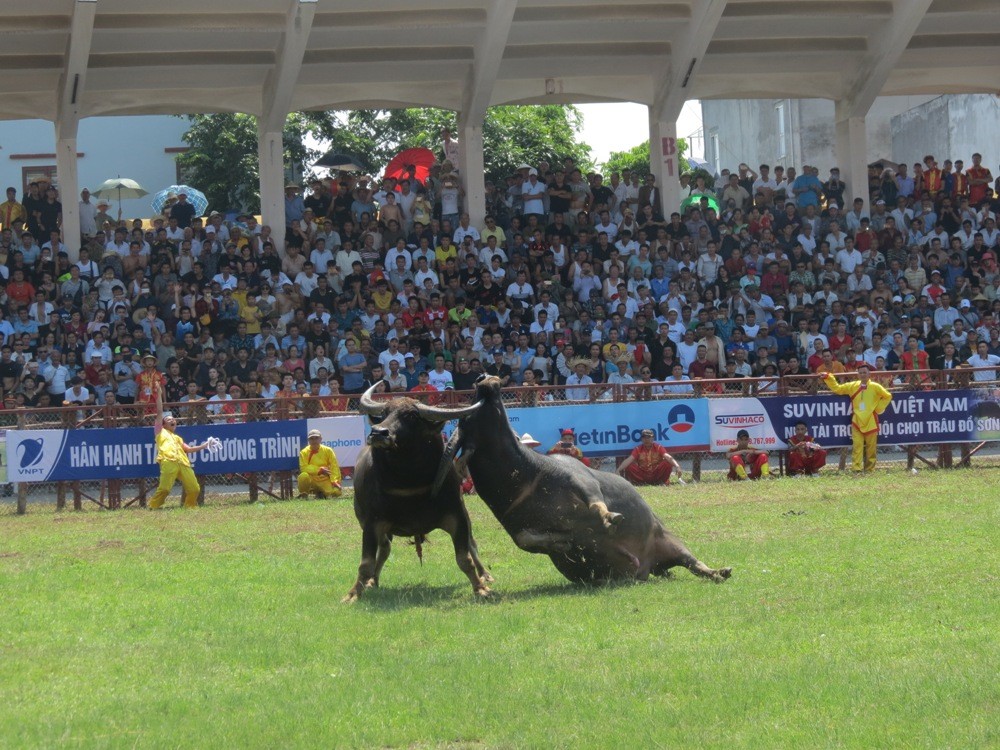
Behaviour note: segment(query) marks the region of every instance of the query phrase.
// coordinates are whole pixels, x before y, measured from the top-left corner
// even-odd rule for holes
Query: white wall
[[[835,105],[831,100],[819,99],[785,100],[764,99],[760,100],[706,100],[702,102],[704,128],[707,139],[714,130],[718,131],[722,155],[721,166],[735,169],[740,161],[748,162],[755,169],[759,163],[799,167],[809,164],[820,168],[822,178],[826,179],[829,169],[837,164],[835,149]],[[867,145],[866,160],[870,162],[882,158],[893,158],[897,148],[894,133],[896,116],[929,106],[929,102],[969,99],[980,103],[974,105],[970,102],[966,107],[971,113],[995,97],[958,97],[902,96],[877,98],[866,119]],[[949,151],[950,135],[947,127],[927,127],[923,135],[928,143],[937,145],[926,149],[925,153],[942,153]],[[784,159],[779,155],[775,104],[782,100],[785,104],[788,143]],[[977,121],[980,130],[996,132],[997,117],[986,117],[981,114]],[[967,117],[971,129],[974,117]],[[908,157],[910,163],[918,157]],[[981,148],[986,156],[986,145]]]
[[[76,149],[85,155],[79,159],[79,184],[92,190],[106,179],[120,176],[134,179],[152,194],[174,183],[176,176],[175,154],[163,152],[165,148],[184,147],[182,136],[187,128],[187,119],[168,116],[120,116],[83,119],[80,123]],[[17,188],[19,198],[24,188],[22,184],[22,167],[55,165],[55,158],[29,159],[11,159],[11,154],[53,154],[55,150],[53,123],[43,120],[0,121],[0,190],[12,186]],[[131,218],[152,216],[149,197],[144,199],[122,201],[123,216]],[[109,213],[117,216],[117,200]]]
[[[892,159],[910,164],[920,160],[927,154],[933,154],[940,163],[947,159],[962,159],[969,167],[972,153],[979,152],[983,155],[983,163],[997,176],[1000,157],[1000,98],[994,96],[960,95],[939,98],[894,117],[892,121]]]

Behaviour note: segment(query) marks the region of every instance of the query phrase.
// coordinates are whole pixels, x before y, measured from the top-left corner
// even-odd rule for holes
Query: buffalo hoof
[[[341,604],[353,604],[357,602],[360,597],[360,593],[353,589],[341,599]]]
[[[487,571],[484,571],[481,576],[482,580],[486,583],[491,583],[495,582],[495,578]]]
[[[378,580],[375,578],[369,578],[364,585],[366,589],[378,588]]]
[[[484,585],[474,588],[474,594],[479,598],[490,598],[492,595],[492,591],[487,586]]]
[[[732,573],[732,568],[730,567],[720,569],[716,570],[712,575],[712,580],[718,583],[721,583],[730,578]]]

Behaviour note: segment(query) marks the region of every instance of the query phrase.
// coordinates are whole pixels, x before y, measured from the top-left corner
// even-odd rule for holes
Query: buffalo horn
[[[416,404],[419,415],[426,420],[434,422],[443,422],[468,417],[474,414],[482,405],[482,401],[465,407],[452,409],[437,407],[421,403]]]
[[[386,404],[375,401],[372,397],[379,382],[376,382],[363,393],[360,399],[359,407],[359,411],[363,414],[376,418],[384,416],[387,408]]]

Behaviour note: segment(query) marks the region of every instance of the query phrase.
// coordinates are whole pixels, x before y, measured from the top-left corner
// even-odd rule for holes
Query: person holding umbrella
[[[196,211],[195,206],[188,201],[188,196],[186,192],[182,190],[177,194],[177,200],[170,208],[169,218],[177,219],[177,225],[181,230],[190,227],[192,219],[195,217]]]

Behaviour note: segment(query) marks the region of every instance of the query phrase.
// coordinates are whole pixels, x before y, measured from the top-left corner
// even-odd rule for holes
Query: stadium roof
[[[863,117],[877,95],[996,92],[1000,85],[1000,5],[996,0],[629,0],[397,0],[5,0],[0,28],[0,119],[46,118],[75,130],[75,119],[95,115],[243,111],[279,124],[288,110],[429,105],[476,114],[495,104],[633,101],[650,105],[660,119],[675,119],[685,99],[818,97],[838,100],[838,117]]]

